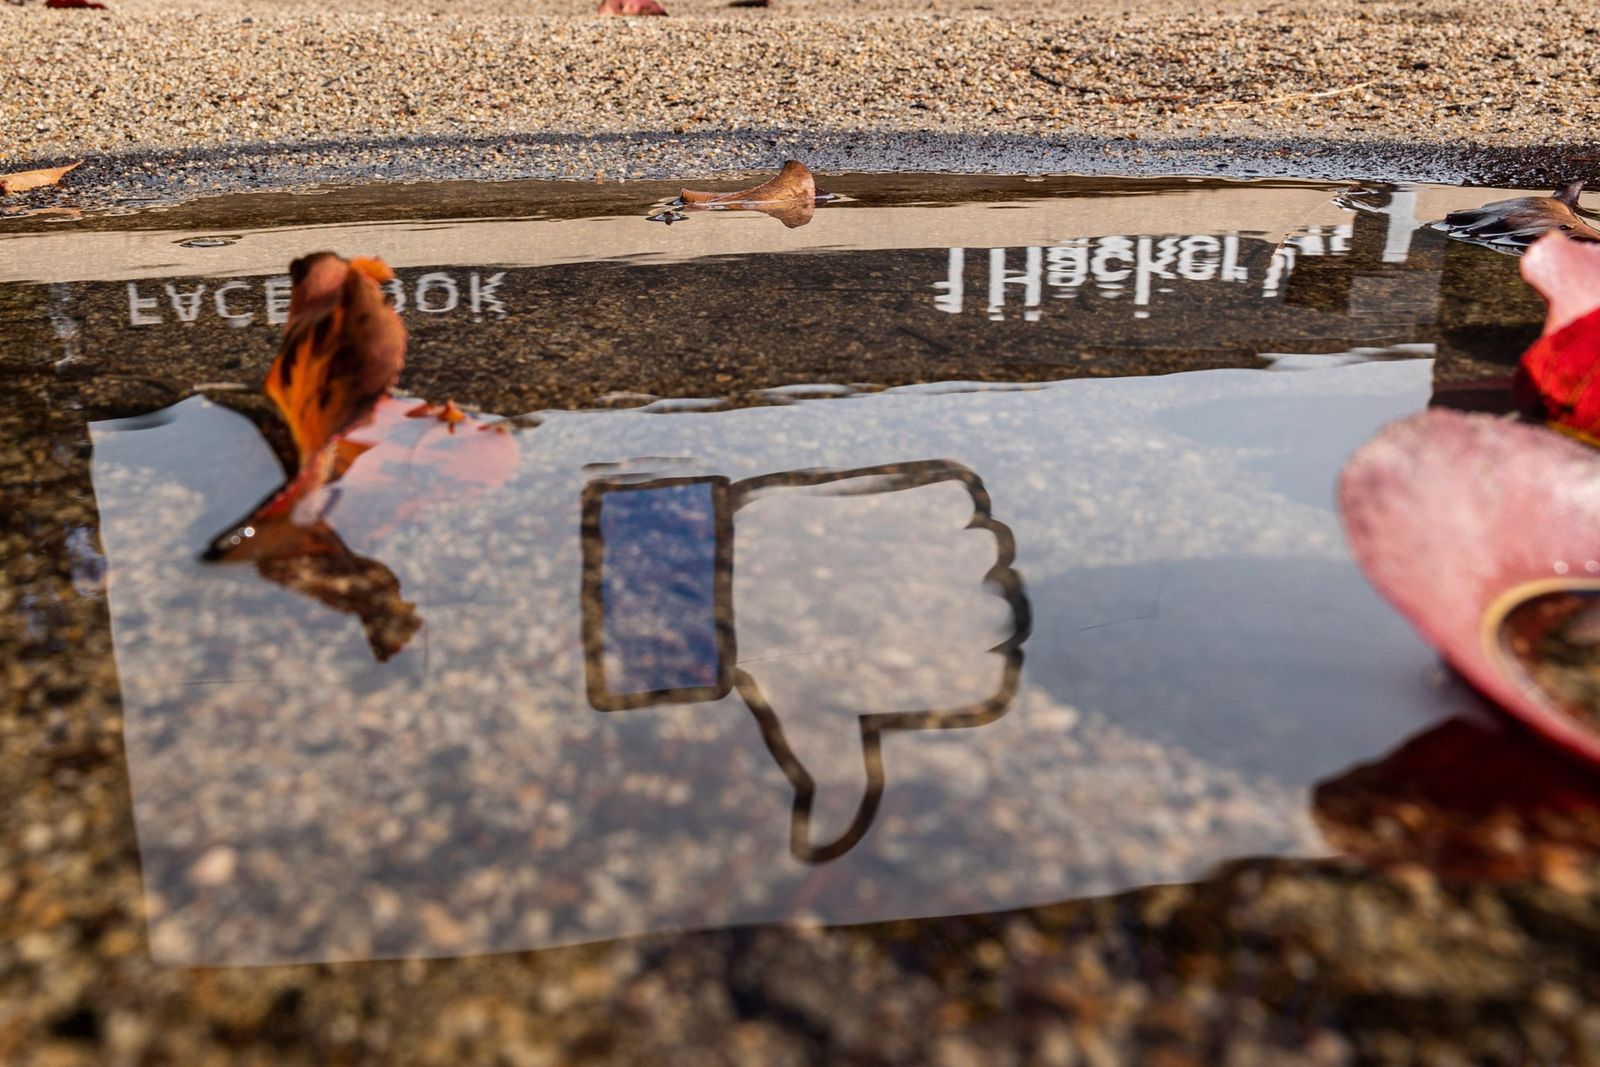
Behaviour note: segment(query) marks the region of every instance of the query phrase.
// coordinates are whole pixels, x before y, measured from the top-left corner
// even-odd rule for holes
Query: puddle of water
[[[1454,710],[1454,697],[1427,684],[1429,654],[1346,561],[1328,493],[1340,459],[1381,424],[1428,402],[1430,362],[1405,361],[1282,374],[1229,371],[1068,383],[1028,391],[908,392],[717,413],[563,412],[520,434],[517,473],[487,495],[431,507],[402,468],[369,488],[351,475],[322,515],[346,545],[390,570],[422,627],[381,663],[355,620],[253,574],[197,562],[196,549],[271,490],[280,476],[273,455],[246,419],[197,397],[177,405],[161,425],[96,424],[94,470],[145,877],[164,905],[152,943],[170,963],[229,963],[512,950],[658,930],[813,917],[832,924],[999,909],[1195,877],[1229,856],[1322,851],[1305,815],[1308,787]],[[225,885],[195,885],[195,867],[216,847],[237,854],[240,873]],[[430,902],[457,918],[446,944],[414,922]]]
[[[791,920],[848,923],[999,910],[1201,876],[1226,858],[1328,852],[1309,816],[1309,790],[1462,710],[1462,694],[1438,681],[1434,658],[1352,567],[1332,509],[1333,476],[1351,451],[1386,422],[1437,401],[1472,403],[1471,383],[1506,371],[1543,316],[1509,260],[1421,226],[1480,194],[1434,188],[1373,188],[1354,207],[1318,184],[842,178],[805,226],[734,211],[697,214],[668,228],[645,217],[676,189],[517,186],[290,197],[0,230],[0,326],[92,424],[92,473],[104,558],[73,527],[70,570],[109,605],[154,954],[169,964],[230,964],[508,951],[657,931]],[[386,257],[411,337],[405,389],[508,416],[514,457],[468,491],[437,477],[437,457],[462,441],[427,419],[397,426],[320,500],[323,596],[247,566],[203,565],[198,553],[278,484],[282,467],[233,385],[260,381],[288,306],[287,260],[321,246]],[[382,597],[349,597],[338,583],[378,582]]]

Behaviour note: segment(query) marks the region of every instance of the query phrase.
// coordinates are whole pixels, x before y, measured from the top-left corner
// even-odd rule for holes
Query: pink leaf
[[[1351,458],[1340,479],[1339,504],[1355,557],[1373,583],[1463,675],[1508,712],[1569,752],[1600,763],[1600,738],[1537,686],[1502,641],[1502,624],[1515,608],[1547,592],[1600,590],[1600,455],[1572,440],[1539,427],[1438,409],[1389,426]]]

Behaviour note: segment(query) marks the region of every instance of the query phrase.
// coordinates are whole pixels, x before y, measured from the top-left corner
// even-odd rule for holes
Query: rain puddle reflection
[[[802,918],[840,923],[1007,908],[1198,876],[1228,856],[1323,851],[1304,810],[1307,787],[1423,727],[1453,707],[1429,680],[1429,655],[1348,564],[1330,505],[1331,475],[1347,451],[1387,421],[1427,404],[1430,362],[1401,361],[1281,374],[1241,371],[1067,382],[1027,391],[901,389],[862,398],[708,413],[564,412],[516,435],[522,458],[513,476],[474,499],[432,500],[404,462],[369,487],[358,459],[320,515],[332,535],[392,573],[418,629],[381,661],[351,617],[249,572],[199,562],[196,549],[278,483],[277,461],[249,421],[200,397],[179,403],[161,424],[97,423],[94,468],[146,878],[162,904],[152,943],[170,961],[219,963],[510,950],[656,930]],[[231,856],[230,878],[211,884],[207,855]]]
[[[589,189],[509,208],[515,190],[465,191],[441,220],[437,200],[315,198],[302,225],[196,203],[163,215],[7,232],[0,289],[7,315],[91,401],[92,474],[129,764],[154,955],[168,964],[231,964],[506,952],[650,932],[772,922],[843,924],[1010,909],[1200,877],[1232,857],[1353,852],[1340,778],[1472,706],[1350,562],[1332,505],[1334,475],[1353,449],[1387,422],[1440,401],[1469,407],[1495,392],[1541,313],[1506,258],[1424,227],[1460,203],[1461,190],[1376,187],[1339,201],[1340,188],[1305,184],[845,178],[801,225],[736,211],[702,212],[671,228],[648,223],[651,198]],[[251,401],[287,312],[286,262],[318,246],[386,257],[411,338],[403,390],[479,413],[463,426],[404,416],[418,399],[386,400],[347,472],[308,500],[295,558],[229,566],[200,558],[284,479],[282,435]]]

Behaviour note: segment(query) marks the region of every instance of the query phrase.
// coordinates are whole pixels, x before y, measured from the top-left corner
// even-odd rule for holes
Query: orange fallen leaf
[[[57,184],[62,177],[82,164],[82,160],[57,168],[46,168],[0,175],[0,195],[8,195]]]
[[[441,405],[430,402],[425,402],[405,412],[407,418],[435,418],[453,429],[455,424],[465,421],[467,417],[451,398]]]
[[[724,193],[720,193],[683,189],[679,197],[685,205],[699,206],[703,205],[746,206],[804,200],[816,200],[816,185],[812,173],[801,162],[790,160],[784,163],[778,175],[768,181],[747,189]]]
[[[394,384],[404,363],[407,331],[379,285],[395,277],[381,260],[358,258],[347,261],[328,251],[297,259],[290,267],[293,280],[289,318],[279,353],[268,373],[264,388],[288,424],[299,454],[300,479],[309,479],[306,490],[326,479],[334,456],[329,444],[370,419],[375,406]]]
[[[205,557],[214,561],[280,555],[278,525],[296,525],[295,508],[315,490],[340,476],[369,445],[347,439],[351,431],[370,422],[380,401],[386,397],[404,364],[406,329],[379,285],[395,276],[381,260],[358,258],[346,260],[329,251],[300,258],[291,264],[292,287],[288,320],[279,352],[267,374],[264,390],[287,424],[297,452],[297,470],[285,484],[241,522],[214,540]]]

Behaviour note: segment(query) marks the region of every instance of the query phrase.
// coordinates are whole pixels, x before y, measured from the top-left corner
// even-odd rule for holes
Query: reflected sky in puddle
[[[1470,704],[1350,563],[1332,506],[1333,476],[1354,447],[1387,422],[1507,370],[1541,316],[1506,257],[1448,241],[1420,224],[1461,205],[1461,190],[1380,188],[1341,204],[1330,185],[845,178],[804,227],[723,211],[667,227],[647,222],[648,195],[582,188],[547,211],[509,210],[503,187],[441,205],[403,193],[381,210],[317,196],[304,218],[224,219],[204,202],[131,223],[103,219],[1,235],[0,316],[88,401],[103,559],[74,532],[72,572],[107,590],[154,955],[167,964],[230,964],[513,951],[648,932],[784,921],[843,923],[995,911],[1199,877],[1235,856],[1322,856],[1333,848],[1312,821],[1310,793]],[[394,293],[412,336],[404,389],[506,416],[515,461],[463,488],[436,478],[438,424],[396,425],[319,503],[331,554],[395,583],[376,601],[303,594],[248,567],[201,564],[198,553],[282,480],[274,448],[221,387],[259,382],[288,306],[287,260],[322,245],[384,256],[400,270]]]
[[[656,930],[802,918],[838,923],[1001,909],[1197,876],[1229,856],[1324,851],[1307,817],[1307,788],[1448,715],[1456,698],[1430,683],[1432,658],[1347,562],[1330,499],[1332,475],[1348,450],[1387,421],[1427,404],[1431,363],[1405,360],[1289,373],[1234,371],[1061,383],[1034,390],[916,390],[714,413],[556,412],[516,435],[522,458],[512,479],[479,497],[410,512],[394,494],[345,483],[323,516],[352,550],[390,567],[423,626],[388,663],[375,660],[356,621],[250,573],[198,563],[195,550],[277,483],[277,462],[248,421],[199,397],[181,403],[162,425],[97,423],[94,466],[145,876],[157,901],[151,944],[168,962],[223,963],[514,950]],[[221,848],[237,869],[210,885],[205,857]]]

